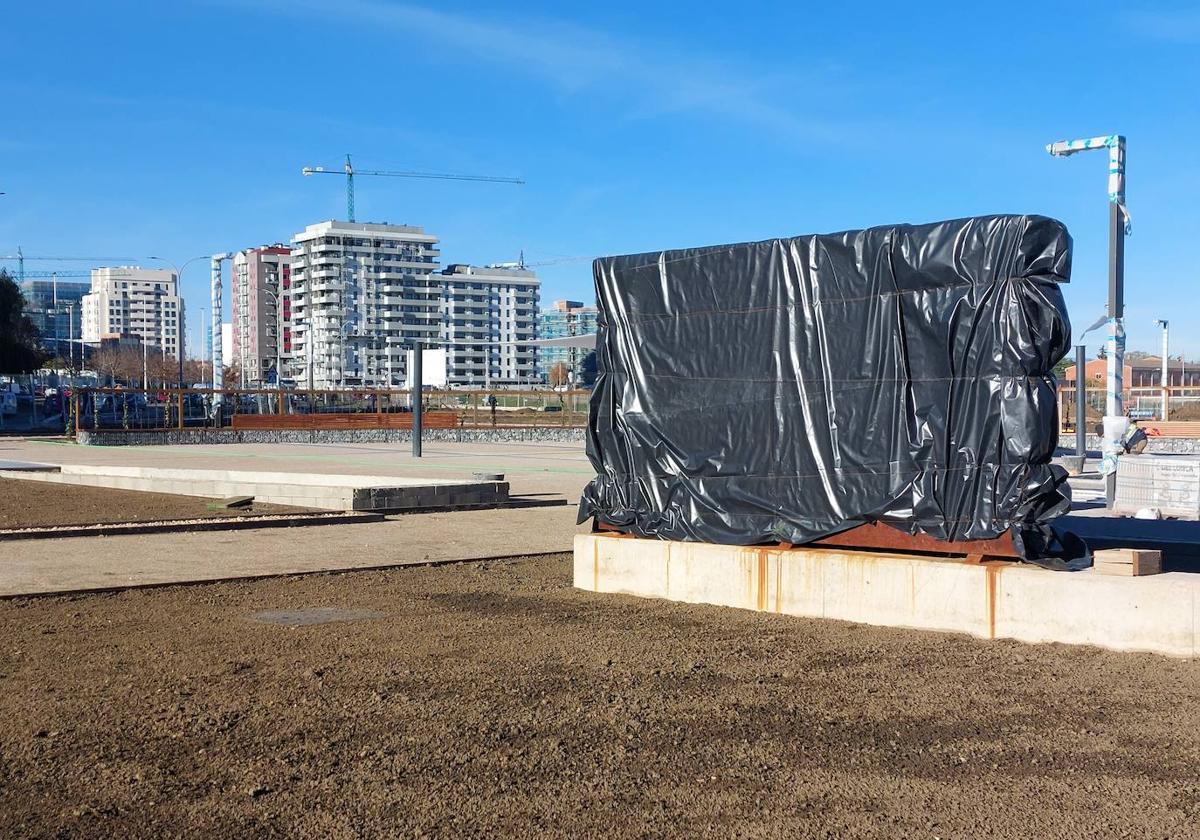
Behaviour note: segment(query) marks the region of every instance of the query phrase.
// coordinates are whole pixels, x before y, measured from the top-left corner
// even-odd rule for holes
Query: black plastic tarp
[[[636,535],[731,544],[802,543],[873,520],[944,540],[995,538],[1010,530],[1035,562],[1055,552],[1046,522],[1070,509],[1064,471],[1049,463],[1058,439],[1053,367],[1070,348],[1069,322],[1059,284],[1069,280],[1071,240],[1063,224],[1042,216],[1007,215],[605,258],[593,262],[600,317],[597,340],[598,376],[591,401],[587,451],[598,475],[584,490],[579,513]]]

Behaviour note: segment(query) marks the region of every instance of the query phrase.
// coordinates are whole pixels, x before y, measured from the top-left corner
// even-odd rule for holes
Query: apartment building
[[[595,333],[598,325],[598,309],[594,306],[585,306],[581,301],[559,300],[539,314],[538,338],[558,338]],[[542,347],[539,352],[539,372],[541,379],[548,380],[550,371],[559,363],[565,364],[576,382],[579,381],[580,365],[587,352],[580,348]]]
[[[239,385],[259,388],[275,381],[274,372],[283,369],[283,360],[291,355],[291,248],[281,244],[240,250],[232,259],[231,307],[232,311],[232,355],[225,358],[225,364],[236,365],[240,371]]]
[[[114,337],[134,337],[144,344],[156,348],[167,356],[178,358],[184,333],[184,311],[182,298],[178,294],[176,274],[172,270],[134,267],[104,267],[91,270],[91,289],[82,299],[82,339],[92,344]]]
[[[536,381],[536,347],[519,343],[536,338],[540,280],[528,269],[455,264],[440,270],[438,238],[415,226],[329,221],[310,226],[293,238],[289,299],[291,351],[284,363],[285,374],[308,388],[403,388],[407,380],[407,351],[417,339],[431,348],[445,347],[447,352],[448,385],[489,387],[521,385]]]
[[[532,270],[503,266],[478,267],[464,264],[452,264],[442,272],[442,338],[447,349],[447,380],[450,385],[473,387],[497,387],[529,385],[538,381],[536,345],[520,343],[536,340],[540,282]]]
[[[302,386],[317,388],[367,387],[372,388],[404,387],[406,350],[416,338],[432,343],[440,336],[442,283],[438,274],[438,239],[416,226],[328,221],[310,225],[292,239],[290,296],[292,354],[284,370]]]

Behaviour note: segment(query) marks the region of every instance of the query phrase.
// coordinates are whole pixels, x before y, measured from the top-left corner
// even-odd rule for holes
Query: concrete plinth
[[[168,469],[64,464],[57,472],[0,472],[0,476],[20,479],[206,497],[253,496],[260,502],[330,510],[357,511],[390,511],[493,507],[508,502],[509,488],[508,482],[389,477],[364,475],[337,475],[227,470]]]
[[[825,549],[746,547],[650,540],[611,535],[580,534],[574,542],[574,585],[581,589],[880,625],[966,633],[981,638],[1094,645],[1115,650],[1147,651],[1193,659],[1200,651],[1200,575],[1176,573],[1126,578],[1097,575],[1090,571],[1068,573],[1009,563],[972,564],[963,561],[880,553]]]

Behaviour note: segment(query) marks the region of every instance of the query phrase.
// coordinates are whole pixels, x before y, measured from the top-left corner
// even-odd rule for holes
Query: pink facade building
[[[237,385],[245,387],[259,387],[277,383],[281,375],[286,378],[291,348],[291,298],[290,246],[276,245],[241,250],[232,260],[232,357],[225,361],[239,369]]]

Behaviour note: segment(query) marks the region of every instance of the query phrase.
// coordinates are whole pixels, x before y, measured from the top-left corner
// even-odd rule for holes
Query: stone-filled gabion
[[[158,430],[136,431],[79,429],[76,439],[81,444],[98,446],[254,443],[407,443],[411,441],[410,430],[386,429],[343,430],[247,430],[213,429]],[[428,429],[423,431],[422,441],[442,441],[496,443],[529,441],[564,442],[584,442],[583,428],[498,428],[494,429]]]

